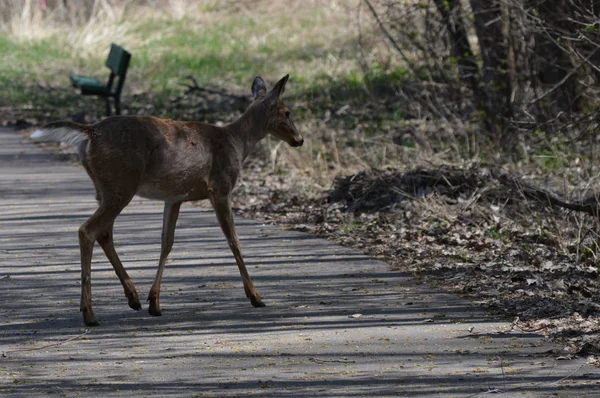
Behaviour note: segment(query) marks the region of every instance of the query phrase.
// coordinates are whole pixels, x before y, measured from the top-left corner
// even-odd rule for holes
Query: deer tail
[[[60,121],[47,124],[34,131],[30,136],[31,139],[40,142],[63,142],[69,145],[77,146],[89,140],[94,130],[92,126],[82,124],[69,121]]]

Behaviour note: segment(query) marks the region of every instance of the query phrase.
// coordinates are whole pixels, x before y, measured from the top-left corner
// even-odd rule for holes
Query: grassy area
[[[12,24],[6,24],[0,43],[0,88],[5,89],[4,101],[18,106],[32,98],[23,98],[18,89],[34,81],[42,81],[52,85],[67,85],[69,71],[103,76],[107,72],[101,67],[111,42],[116,42],[134,53],[126,89],[128,93],[151,92],[157,95],[168,96],[181,90],[180,84],[186,76],[193,75],[201,83],[231,88],[245,93],[253,76],[260,74],[272,81],[287,73],[292,75],[291,91],[299,91],[314,84],[315,79],[340,78],[354,74],[360,69],[357,60],[357,32],[352,23],[355,18],[356,1],[346,2],[342,5],[330,1],[287,2],[285,7],[281,5],[273,6],[266,2],[169,1],[154,7],[145,2],[109,2],[97,0],[93,2],[95,11],[87,20],[73,25],[59,19],[60,7],[52,12],[37,10],[38,2],[30,2],[32,9],[27,15],[14,12]],[[26,23],[36,28],[29,30],[21,29]]]

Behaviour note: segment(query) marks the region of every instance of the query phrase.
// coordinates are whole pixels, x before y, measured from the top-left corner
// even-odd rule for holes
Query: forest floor
[[[563,346],[563,351],[555,354],[562,357],[582,355],[597,364],[600,351],[600,282],[595,258],[576,244],[565,246],[559,235],[543,230],[541,218],[555,223],[556,230],[572,228],[567,211],[527,199],[517,187],[509,187],[484,167],[473,166],[467,169],[440,166],[435,168],[406,170],[369,170],[336,180],[332,189],[324,191],[321,196],[307,201],[287,187],[286,179],[274,173],[266,174],[259,168],[247,168],[241,190],[236,191],[236,209],[245,217],[267,221],[323,237],[340,244],[358,249],[388,263],[394,269],[411,273],[423,282],[466,298],[489,310],[512,319],[515,328],[542,333]]]

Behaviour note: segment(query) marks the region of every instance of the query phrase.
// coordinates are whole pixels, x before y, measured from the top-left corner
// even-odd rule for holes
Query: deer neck
[[[228,126],[230,130],[234,132],[234,136],[239,140],[243,155],[243,160],[247,157],[258,141],[262,140],[266,135],[267,121],[267,114],[266,109],[258,105],[250,108],[239,118]]]

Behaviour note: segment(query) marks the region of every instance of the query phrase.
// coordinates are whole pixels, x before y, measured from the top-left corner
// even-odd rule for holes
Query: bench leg
[[[120,101],[120,97],[119,96],[115,96],[114,100],[115,102],[115,114],[117,115],[121,115]]]
[[[106,110],[107,116],[110,116],[112,112],[111,108],[110,99],[108,96],[106,99]]]

